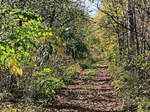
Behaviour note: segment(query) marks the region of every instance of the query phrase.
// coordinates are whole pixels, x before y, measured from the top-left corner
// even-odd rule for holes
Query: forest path
[[[110,74],[107,70],[103,69],[99,69],[101,70],[96,71],[95,75],[93,75],[89,76],[86,72],[83,72],[77,75],[71,80],[69,85],[63,88],[58,92],[57,97],[57,105],[53,106],[52,108],[53,112],[122,112],[121,109],[122,106],[123,108],[123,103],[118,97],[117,99],[117,94],[110,82],[111,78]]]

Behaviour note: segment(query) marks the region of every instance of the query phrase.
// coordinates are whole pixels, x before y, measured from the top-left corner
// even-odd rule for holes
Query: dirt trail
[[[109,74],[106,70],[100,70],[96,72],[96,73],[92,78],[92,80],[84,80],[86,76],[88,75],[84,72],[75,76],[72,80],[70,84],[66,87],[60,90],[58,94],[57,95],[57,105],[51,108],[53,108],[53,112],[122,112],[120,109],[123,105],[122,101],[118,98],[117,99],[117,95],[109,81],[111,80],[111,78]]]

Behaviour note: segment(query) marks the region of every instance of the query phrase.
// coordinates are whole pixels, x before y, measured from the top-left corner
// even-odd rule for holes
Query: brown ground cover
[[[110,74],[108,71],[104,70],[100,70],[96,72],[96,74],[89,80],[85,80],[87,76],[87,72],[83,72],[77,75],[71,80],[69,85],[63,88],[58,92],[56,96],[57,104],[52,106],[53,112],[122,112],[121,108],[122,108],[124,104],[122,100],[117,97],[117,93],[113,88],[113,87],[110,82],[111,78]]]

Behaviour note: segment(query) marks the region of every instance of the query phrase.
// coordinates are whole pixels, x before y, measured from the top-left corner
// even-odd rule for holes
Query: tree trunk
[[[129,28],[128,32],[128,36],[129,40],[128,38],[129,42],[129,55],[133,55],[135,52],[135,46],[134,48],[135,44],[135,30],[134,26],[135,28],[134,14],[134,7],[135,9],[134,5],[133,0],[128,0],[128,10],[127,8],[128,14],[128,30]]]

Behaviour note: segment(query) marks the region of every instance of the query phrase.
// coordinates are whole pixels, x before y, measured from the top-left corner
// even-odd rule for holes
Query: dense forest
[[[150,29],[150,0],[0,0],[0,112],[150,112]],[[87,4],[96,8],[96,15],[91,15],[90,9]]]

